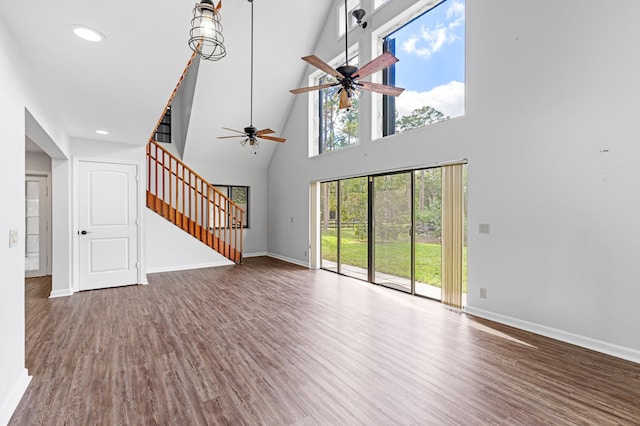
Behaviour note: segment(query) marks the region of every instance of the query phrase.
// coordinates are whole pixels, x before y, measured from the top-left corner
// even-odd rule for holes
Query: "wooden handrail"
[[[242,257],[244,211],[239,205],[217,189],[170,152],[151,139],[147,146],[147,206],[234,262],[241,263]]]

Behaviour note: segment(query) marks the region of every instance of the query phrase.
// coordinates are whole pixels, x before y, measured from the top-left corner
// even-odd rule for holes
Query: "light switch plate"
[[[18,245],[18,230],[12,229],[14,230],[9,230],[9,246],[10,248],[14,247]]]
[[[489,234],[490,232],[490,225],[488,224],[479,224],[479,233],[482,234]]]

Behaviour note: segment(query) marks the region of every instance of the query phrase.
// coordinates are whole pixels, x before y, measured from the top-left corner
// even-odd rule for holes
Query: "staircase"
[[[187,166],[178,158],[154,141],[149,141],[147,148],[147,207],[154,211],[180,228],[235,263],[241,263],[242,257],[244,210]]]

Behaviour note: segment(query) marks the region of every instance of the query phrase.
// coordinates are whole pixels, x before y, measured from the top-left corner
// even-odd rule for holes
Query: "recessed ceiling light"
[[[109,133],[108,131],[102,130],[96,130],[96,133],[102,135],[108,135]]]
[[[91,28],[85,26],[77,25],[72,26],[74,34],[83,39],[88,41],[97,42],[104,40],[105,36],[99,32]]]

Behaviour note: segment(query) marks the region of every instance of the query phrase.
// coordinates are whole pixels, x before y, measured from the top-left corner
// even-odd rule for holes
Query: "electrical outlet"
[[[482,234],[490,234],[490,225],[488,224],[479,224],[479,233]]]
[[[307,252],[305,249],[304,254],[305,259],[307,256]]]
[[[14,230],[9,230],[9,246],[10,248],[14,247],[18,245],[18,230],[12,229]]]
[[[482,299],[486,299],[487,297],[487,295],[486,288],[480,288],[479,290],[480,294],[480,298]]]

